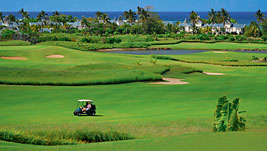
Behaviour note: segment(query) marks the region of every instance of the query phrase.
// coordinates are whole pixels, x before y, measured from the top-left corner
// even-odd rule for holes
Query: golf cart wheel
[[[78,113],[77,116],[81,116],[81,113]]]
[[[93,111],[92,116],[95,116],[95,113]]]

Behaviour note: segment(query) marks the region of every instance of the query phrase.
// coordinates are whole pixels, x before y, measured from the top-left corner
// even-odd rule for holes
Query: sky
[[[229,11],[257,11],[259,8],[263,11],[267,11],[267,0],[0,0],[0,11],[17,11],[23,8],[27,11],[39,11],[43,10],[48,11],[56,11],[54,10],[63,11],[123,11],[131,9],[136,11],[136,7],[139,6],[144,7],[150,5],[154,6],[154,11],[193,11],[191,10],[198,11],[209,11],[212,7],[216,10],[223,8],[227,9]]]

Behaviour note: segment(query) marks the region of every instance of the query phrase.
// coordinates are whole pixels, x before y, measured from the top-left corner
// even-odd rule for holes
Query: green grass
[[[143,42],[124,42],[112,44],[93,43],[84,43],[78,42],[60,41],[46,41],[48,42],[43,42],[38,44],[38,45],[55,46],[59,46],[63,47],[68,48],[85,51],[93,50],[104,49],[121,48],[147,48],[150,44]]]
[[[258,49],[263,50],[267,50],[267,44],[248,43],[232,43],[226,42],[208,43],[203,43],[193,42],[195,43],[189,42],[184,42],[180,43],[171,45],[154,45],[149,47],[158,48],[170,48],[174,50],[178,50],[183,49],[188,50],[186,49],[195,50],[245,50],[249,49],[253,50]]]
[[[263,53],[245,53],[226,51],[207,51],[209,52],[198,53],[187,55],[159,55],[151,56],[158,59],[178,61],[182,62],[193,63],[198,63],[209,64],[227,66],[267,66],[267,63],[263,62],[253,62],[252,58],[254,57],[252,56],[257,56],[258,58],[262,58],[267,57],[267,54]]]
[[[77,51],[59,47],[49,46],[27,46],[21,47],[0,47],[0,54],[8,56],[23,56],[29,59],[25,61],[0,60],[1,68],[26,69],[12,75],[24,74],[27,70],[50,71],[64,71],[80,72],[89,69],[95,71],[103,69],[102,74],[88,75],[92,77],[98,77],[103,80],[103,74],[109,75],[113,72],[129,71],[123,66],[132,67],[132,70],[137,70],[153,74],[158,74],[168,67],[169,71],[162,76],[167,77],[184,79],[190,84],[186,85],[152,85],[144,82],[110,85],[98,85],[70,87],[66,86],[34,86],[12,85],[0,85],[0,132],[7,132],[27,138],[47,140],[54,140],[58,142],[73,142],[78,145],[50,146],[31,145],[0,141],[0,151],[49,150],[55,151],[60,150],[148,150],[232,150],[266,150],[267,124],[266,100],[267,96],[266,89],[266,81],[267,72],[266,67],[240,67],[216,66],[209,64],[184,63],[175,61],[158,59],[154,66],[151,56],[142,56],[111,54]],[[213,116],[218,98],[225,95],[231,100],[237,97],[241,98],[239,109],[248,111],[242,115],[247,119],[247,128],[244,132],[228,133],[212,133]],[[228,55],[229,59],[238,59],[238,63],[249,58],[251,54],[237,53],[221,54],[209,52],[178,56],[168,56],[177,58],[182,57],[189,60],[209,58],[220,61],[223,55]],[[94,99],[97,109],[97,117],[76,117],[72,115],[76,107],[77,99]],[[83,144],[87,142],[77,137],[78,131],[81,137],[85,133],[87,138],[97,138],[92,136],[97,136],[111,132],[115,132],[135,139],[122,141]],[[227,74],[223,76],[210,76],[199,73],[185,74],[183,73],[198,69],[204,72],[215,72]],[[50,54],[60,54],[66,57],[62,59],[49,59],[42,57]],[[60,80],[64,77],[59,77],[55,74],[56,79]],[[70,80],[80,78],[78,77],[68,79]],[[46,78],[42,76],[39,80]],[[11,74],[6,74],[4,78]],[[1,71],[0,75],[4,75]]]
[[[31,45],[30,42],[23,41],[19,40],[11,40],[9,41],[2,41],[0,42],[0,46],[24,46]]]
[[[0,70],[0,84],[35,85],[61,85],[69,86],[103,84],[110,84],[125,83],[141,81],[153,81],[162,79],[162,74],[170,69],[170,65],[162,61],[156,61],[152,58],[148,56],[144,57],[96,52],[86,52],[54,46],[43,46],[40,45],[36,46],[5,47],[0,47],[0,56],[19,56],[26,57],[28,60],[9,60],[1,59]],[[183,74],[185,72],[191,71],[196,69],[175,65],[175,68],[179,68],[179,73]],[[56,59],[46,58],[46,56],[54,54],[63,55],[65,58]]]

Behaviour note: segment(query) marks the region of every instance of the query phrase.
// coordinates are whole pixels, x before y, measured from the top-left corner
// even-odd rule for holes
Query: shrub
[[[220,98],[219,97],[214,115],[214,131],[216,132],[235,131],[244,130],[245,128],[245,124],[246,120],[243,117],[239,116],[239,113],[241,113],[245,111],[238,112],[239,102],[239,98],[237,98],[231,102],[227,100],[227,97],[225,96]]]
[[[13,39],[13,38],[15,35],[16,34],[15,31],[7,29],[6,29],[2,31],[1,34],[1,39],[4,40],[9,40]]]
[[[90,38],[83,38],[79,41],[85,43],[91,43],[92,41],[92,39]]]
[[[206,34],[200,34],[196,36],[198,37],[197,38],[201,40],[209,40],[209,36]]]
[[[237,35],[235,38],[236,41],[242,41],[246,40],[246,37],[241,35]]]
[[[228,37],[229,41],[235,41],[235,38],[232,36],[230,36]]]
[[[119,43],[121,42],[121,39],[112,37],[113,38],[108,38],[106,39],[106,43],[110,44]]]
[[[261,38],[265,41],[267,41],[267,35],[263,35]]]
[[[218,35],[220,36],[216,36],[215,39],[218,40],[226,40],[228,37],[224,35]]]

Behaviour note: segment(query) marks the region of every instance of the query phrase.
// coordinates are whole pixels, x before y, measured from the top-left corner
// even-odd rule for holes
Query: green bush
[[[216,36],[215,39],[215,40],[219,40],[222,41],[228,39],[228,37],[224,35],[218,35],[220,36]]]
[[[13,39],[14,35],[16,34],[15,31],[7,29],[4,29],[1,33],[1,40],[9,40]]]
[[[197,39],[204,40],[209,40],[210,39],[208,35],[206,34],[199,34],[198,36],[197,34]]]
[[[261,38],[265,41],[267,41],[267,35],[263,35]]]
[[[92,41],[92,39],[90,38],[83,38],[79,41],[85,43],[91,43]]]
[[[236,37],[235,35],[235,40],[238,41],[242,41],[246,40],[246,37],[241,35],[237,35]]]

